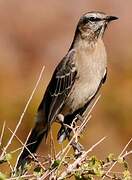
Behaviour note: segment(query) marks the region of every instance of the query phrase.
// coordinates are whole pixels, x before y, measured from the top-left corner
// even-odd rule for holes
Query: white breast
[[[80,50],[79,46],[78,48],[76,58],[76,64],[78,71],[78,78],[71,92],[71,93],[67,99],[67,104],[71,107],[71,111],[77,110],[79,108],[84,106],[86,102],[88,102],[95,94],[105,73],[106,69],[106,53],[104,45],[102,40],[98,40],[98,42],[95,46],[94,48],[88,49],[83,48]]]

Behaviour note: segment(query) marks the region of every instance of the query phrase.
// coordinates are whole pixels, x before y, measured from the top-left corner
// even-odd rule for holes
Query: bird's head
[[[107,26],[111,21],[118,19],[117,17],[113,16],[109,16],[102,12],[89,12],[85,14],[80,18],[77,28],[77,29],[81,34],[82,38],[92,38],[90,39],[95,38],[102,37]]]

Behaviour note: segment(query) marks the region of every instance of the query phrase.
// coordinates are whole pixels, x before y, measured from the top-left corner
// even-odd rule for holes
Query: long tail
[[[31,153],[35,153],[40,144],[43,138],[46,142],[46,140],[48,133],[48,125],[44,125],[45,123],[41,121],[37,121],[39,122],[36,122],[35,126],[32,131],[26,143],[26,148],[24,148],[18,160],[15,171],[18,173],[18,171],[21,175],[23,173],[25,165],[30,163],[31,159]],[[29,156],[30,154],[30,157]]]

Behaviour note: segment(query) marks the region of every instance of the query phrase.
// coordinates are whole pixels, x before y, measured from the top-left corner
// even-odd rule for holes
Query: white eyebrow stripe
[[[91,17],[95,17],[93,18],[101,17],[97,14],[95,13],[93,14],[86,14],[85,17],[90,18]]]
[[[84,17],[88,18],[92,17],[97,18],[101,18],[106,14],[94,13],[88,13],[84,15],[86,16]]]

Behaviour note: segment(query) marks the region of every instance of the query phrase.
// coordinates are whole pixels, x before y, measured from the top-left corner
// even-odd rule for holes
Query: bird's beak
[[[118,19],[118,17],[114,16],[107,16],[106,19],[107,22],[110,22]]]

